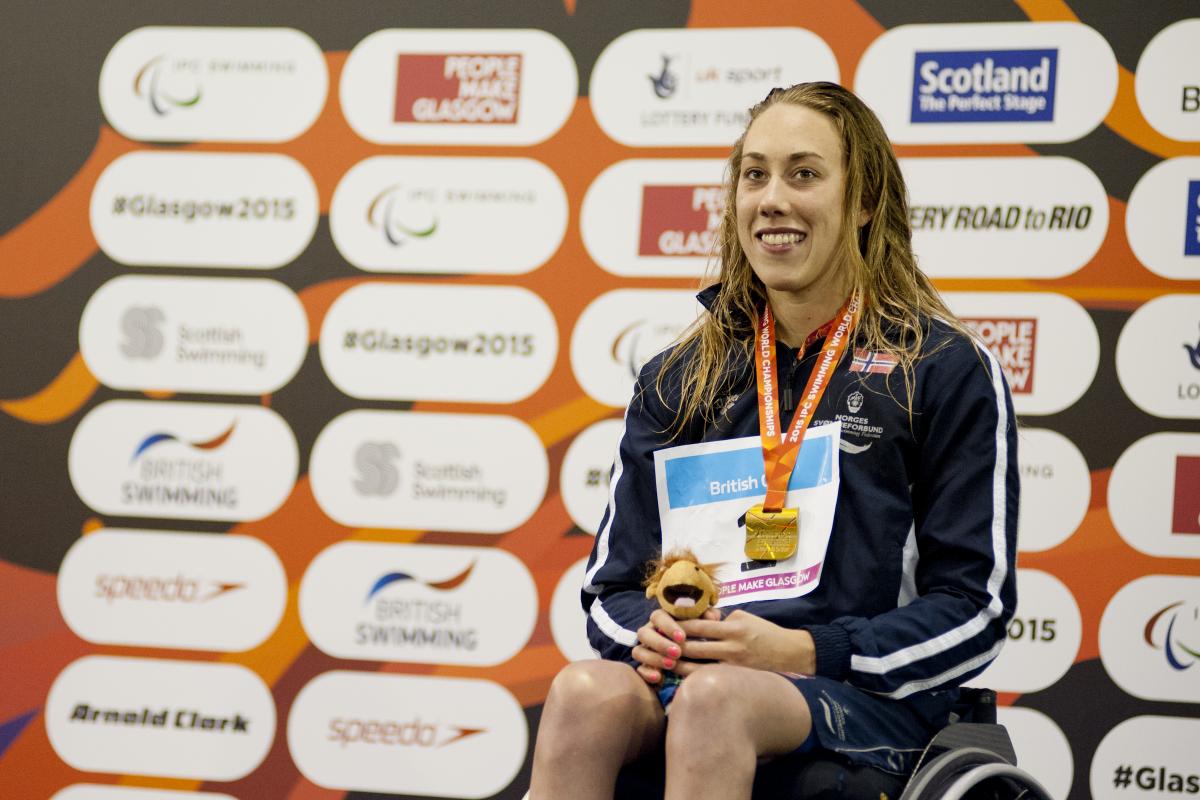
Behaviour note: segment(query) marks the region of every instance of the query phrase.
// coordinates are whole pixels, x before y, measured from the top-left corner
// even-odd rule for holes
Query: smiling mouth
[[[699,588],[689,585],[673,585],[665,588],[663,595],[668,602],[677,607],[694,607],[699,599],[703,596],[703,592]]]
[[[807,235],[794,231],[789,232],[760,232],[757,236],[763,243],[769,246],[777,246],[797,244],[805,239]]]

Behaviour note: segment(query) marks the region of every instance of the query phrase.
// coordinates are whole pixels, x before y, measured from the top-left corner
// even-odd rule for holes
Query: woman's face
[[[840,255],[845,179],[844,157],[840,138],[832,120],[825,114],[803,106],[779,102],[760,114],[746,134],[736,193],[736,215],[739,241],[755,274],[772,293],[788,293],[805,300],[841,300],[845,293]]]

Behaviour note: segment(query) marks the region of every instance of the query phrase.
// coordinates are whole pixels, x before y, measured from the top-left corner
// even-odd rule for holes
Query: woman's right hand
[[[699,666],[689,661],[681,661],[682,646],[687,637],[679,622],[661,608],[653,611],[647,623],[637,630],[638,644],[633,648],[632,655],[640,663],[636,670],[647,683],[657,685],[662,683],[664,671],[671,671],[682,677]],[[702,619],[721,620],[721,612],[711,608],[703,614]]]

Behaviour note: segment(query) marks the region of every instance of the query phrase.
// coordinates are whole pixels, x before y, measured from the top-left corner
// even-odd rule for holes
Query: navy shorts
[[[957,689],[923,693],[906,699],[896,700],[867,693],[842,682],[826,678],[784,674],[805,697],[813,719],[813,733],[801,750],[823,750],[838,753],[852,763],[869,766],[902,776],[910,774],[928,743],[937,732],[948,724],[950,714],[958,698]]]

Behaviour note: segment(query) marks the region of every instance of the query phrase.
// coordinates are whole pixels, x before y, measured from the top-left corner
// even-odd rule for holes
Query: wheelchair
[[[853,766],[834,754],[789,756],[777,759],[758,767],[752,797],[756,800],[844,799],[851,800],[1053,800],[1038,780],[1016,766],[1017,759],[1006,729],[996,722],[996,694],[988,689],[963,689],[950,725],[934,735],[909,779],[869,767]],[[662,757],[628,764],[619,774],[614,800],[661,800],[665,775]]]

